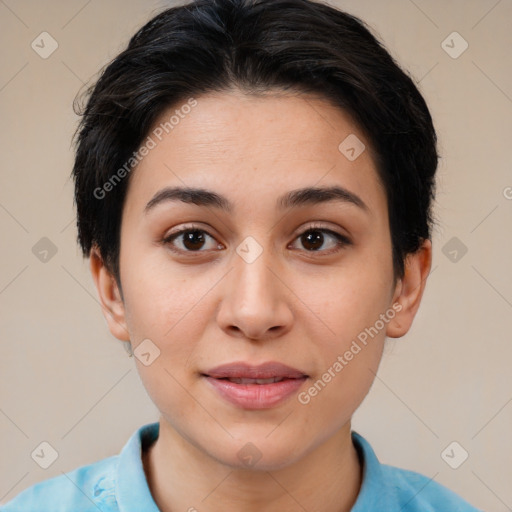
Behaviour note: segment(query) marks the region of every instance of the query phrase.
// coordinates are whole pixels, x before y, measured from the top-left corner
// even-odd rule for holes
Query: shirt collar
[[[159,432],[159,423],[155,422],[141,427],[132,435],[122,450],[118,458],[116,496],[120,512],[160,512],[152,497],[146,478],[142,462],[142,450],[145,449],[157,439]],[[386,510],[388,506],[396,503],[396,489],[386,485],[381,465],[369,443],[357,432],[352,431],[352,440],[357,451],[363,468],[362,483],[359,494],[351,512],[365,512],[376,509]]]
[[[366,439],[356,432],[352,430],[352,441],[358,453],[363,468],[362,481],[361,487],[356,501],[350,512],[366,512],[369,510],[394,510],[398,502],[397,489],[393,486],[387,484],[383,468],[371,446]]]
[[[146,448],[157,439],[159,431],[159,423],[155,422],[141,427],[132,435],[122,450],[118,458],[116,490],[116,497],[120,512],[160,512],[151,494],[143,467],[142,460],[142,450]]]

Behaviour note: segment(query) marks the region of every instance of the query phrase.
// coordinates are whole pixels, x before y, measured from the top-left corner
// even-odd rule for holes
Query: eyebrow
[[[368,213],[370,209],[359,196],[341,186],[332,186],[328,187],[307,187],[293,190],[279,197],[277,201],[277,206],[280,210],[324,203],[335,201],[354,205]],[[175,201],[207,207],[213,207],[229,213],[233,212],[233,204],[225,197],[215,192],[201,188],[183,187],[166,187],[156,193],[153,197],[147,204],[144,210],[146,214],[160,204]]]

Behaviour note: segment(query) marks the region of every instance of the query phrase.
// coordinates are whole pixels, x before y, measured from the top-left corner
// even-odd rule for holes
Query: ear
[[[406,258],[404,276],[397,281],[392,301],[393,309],[397,312],[394,318],[387,324],[386,333],[387,337],[398,338],[404,336],[409,330],[420,304],[430,270],[432,261],[432,245],[429,239],[423,241],[421,247],[414,253],[408,254]]]
[[[91,249],[90,256],[90,270],[97,290],[103,313],[107,322],[109,329],[113,336],[122,341],[130,341],[128,330],[126,325],[124,304],[118,286],[114,277],[107,268],[102,258],[98,248],[96,246]]]

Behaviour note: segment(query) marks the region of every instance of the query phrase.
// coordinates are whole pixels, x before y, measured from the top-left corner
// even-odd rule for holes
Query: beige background
[[[441,157],[436,214],[440,221],[434,235],[434,261],[423,303],[411,332],[401,340],[389,340],[380,370],[371,392],[354,418],[354,428],[369,439],[381,461],[420,472],[444,484],[474,504],[489,511],[504,511],[512,508],[512,489],[510,485],[512,414],[511,342],[512,314],[512,198],[511,144],[512,127],[511,0],[391,0],[345,0],[331,3],[365,19],[381,37],[391,52],[415,77],[430,106],[439,133]],[[132,361],[107,330],[88,269],[77,248],[70,174],[73,158],[70,142],[77,120],[70,107],[79,88],[124,47],[134,30],[163,7],[163,2],[142,0],[70,1],[0,0],[0,89],[1,131],[0,216],[2,264],[0,270],[0,441],[1,445],[0,504],[30,485],[118,452],[137,427],[157,419],[157,412],[141,384]],[[44,471],[29,456],[42,441],[48,441],[59,453],[57,461]],[[60,46],[48,59],[42,59],[30,46],[41,31],[48,31]],[[454,440],[468,451],[470,457],[455,471],[439,455]],[[440,44],[455,30],[470,44],[458,59],[451,58]],[[44,264],[31,251],[41,237],[49,237],[58,252]],[[455,236],[469,251],[455,263],[442,253],[444,245]]]

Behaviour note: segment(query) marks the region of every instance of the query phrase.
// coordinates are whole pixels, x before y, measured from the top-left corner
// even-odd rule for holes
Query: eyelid
[[[187,231],[192,231],[196,230],[198,231],[202,231],[206,233],[210,236],[213,237],[208,231],[214,229],[209,226],[204,226],[200,224],[190,223],[191,224],[187,224],[180,225],[176,230],[172,230],[166,234],[163,238],[165,240],[173,237]]]
[[[344,239],[348,243],[352,243],[348,235],[339,232],[329,226],[327,226],[319,221],[312,221],[311,223],[304,225],[299,228],[294,232],[294,236],[298,236],[302,234],[311,230],[320,230],[340,237]]]

